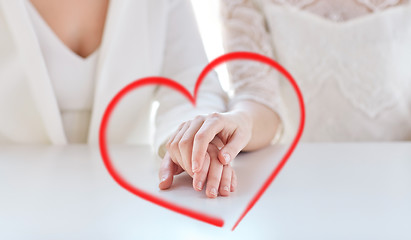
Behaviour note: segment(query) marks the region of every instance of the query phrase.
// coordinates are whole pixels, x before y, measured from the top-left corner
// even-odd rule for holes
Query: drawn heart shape
[[[198,90],[202,82],[209,72],[218,66],[229,61],[236,60],[251,60],[267,64],[279,71],[291,84],[297,96],[300,110],[300,121],[297,133],[281,160],[268,177],[248,204],[232,228],[233,231],[240,222],[251,209],[273,181],[281,170],[295,149],[302,135],[305,121],[305,109],[302,94],[296,82],[288,71],[279,64],[270,58],[256,53],[248,52],[233,52],[221,56],[209,63],[200,74],[196,82],[193,96],[184,86],[173,80],[162,77],[148,77],[136,80],[126,86],[115,95],[108,105],[102,118],[99,133],[99,143],[101,156],[105,166],[112,178],[122,187],[128,191],[146,200],[168,209],[198,220],[220,227],[224,226],[224,220],[220,218],[214,217],[202,212],[196,211],[165,200],[161,198],[141,190],[128,182],[115,168],[109,153],[106,140],[106,131],[112,112],[123,97],[130,92],[140,87],[150,85],[158,85],[171,88],[183,95],[195,106]]]

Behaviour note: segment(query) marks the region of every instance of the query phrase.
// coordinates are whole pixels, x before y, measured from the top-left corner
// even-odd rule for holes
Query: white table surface
[[[158,180],[157,176],[158,160],[148,146],[114,146],[111,151],[115,164],[133,184],[149,192],[225,219],[225,227],[219,228],[170,211],[145,201],[121,188],[111,177],[104,167],[97,147],[79,146],[56,147],[50,146],[0,146],[0,239],[411,239],[411,143],[355,143],[313,144],[301,143],[282,171],[260,200],[233,233],[230,229],[255,190],[277,163],[284,147],[272,147],[253,153],[243,154],[236,159],[234,164],[239,180],[238,192],[227,198],[207,199],[204,194],[192,191],[190,179],[185,175],[180,176],[171,190],[161,192],[157,188]]]

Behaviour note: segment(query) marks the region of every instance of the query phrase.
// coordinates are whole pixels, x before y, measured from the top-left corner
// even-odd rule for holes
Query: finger
[[[178,165],[174,163],[170,157],[169,153],[167,152],[161,163],[160,169],[159,172],[159,176],[160,180],[159,187],[161,190],[168,189],[172,184],[173,180],[173,176],[182,173],[184,170]]]
[[[210,198],[214,198],[217,197],[222,173],[223,169],[223,165],[221,164],[217,158],[217,156],[216,152],[210,152],[209,150],[210,160],[210,165],[207,177],[206,195]]]
[[[192,163],[195,168],[194,172],[202,168],[202,161],[209,144],[220,131],[224,129],[224,124],[219,114],[212,114],[212,117],[206,119],[201,127],[197,132],[194,138],[192,158]]]
[[[186,130],[180,140],[179,145],[180,152],[181,156],[181,159],[184,163],[185,168],[187,172],[191,175],[193,175],[194,169],[193,167],[192,169],[192,154],[193,140],[195,135],[202,125],[204,121],[204,117],[200,116],[198,116],[193,120],[192,120],[190,125]],[[204,160],[204,158],[201,159]]]
[[[180,124],[178,128],[174,133],[169,139],[166,144],[167,149],[169,150],[171,144],[176,136],[181,130],[184,126],[186,122],[184,122]]]
[[[207,152],[204,161],[203,166],[200,172],[194,174],[193,181],[193,186],[195,190],[200,191],[202,190],[205,182],[206,182],[207,176],[209,170],[210,162],[210,156]]]
[[[246,139],[240,132],[236,131],[225,145],[219,152],[218,157],[221,163],[225,165],[231,162],[247,144],[247,141],[244,140]]]
[[[170,145],[170,148],[168,149],[170,154],[171,159],[172,157],[173,162],[180,166],[185,170],[187,170],[186,166],[185,166],[181,156],[179,145],[179,143],[186,130],[188,129],[191,123],[191,121],[187,121],[181,129],[176,135]],[[190,171],[191,173],[191,168]]]
[[[233,192],[237,189],[237,185],[238,183],[236,174],[234,170],[232,168],[232,172],[231,187],[231,192]]]
[[[159,187],[161,190],[167,189],[172,185],[175,167],[175,164],[171,159],[168,152],[167,152],[162,161],[161,164],[159,172],[159,176],[160,180]]]
[[[233,172],[231,166],[229,165],[225,165],[223,168],[222,177],[221,177],[219,193],[223,196],[229,196],[231,187],[232,173]]]
[[[213,140],[212,139],[211,144],[215,145],[218,149],[219,150],[220,150],[224,147],[224,143],[223,142],[220,138],[221,137],[215,136]]]

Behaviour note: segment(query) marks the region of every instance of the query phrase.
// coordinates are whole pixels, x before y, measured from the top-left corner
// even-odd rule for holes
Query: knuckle
[[[173,151],[177,151],[179,149],[178,142],[177,141],[173,141],[170,145],[170,149]]]
[[[185,148],[183,149],[187,148],[190,144],[190,139],[188,138],[183,138],[183,140],[182,138],[178,144],[178,146],[180,149]]]
[[[205,140],[206,134],[205,132],[201,131],[201,132],[199,131],[195,136],[195,140],[198,141],[200,141]]]
[[[166,144],[167,151],[168,150],[172,149],[171,148],[171,141],[169,140]]]
[[[208,176],[207,180],[210,184],[212,186],[218,185],[216,184],[220,182],[220,178],[216,176]]]
[[[202,121],[204,118],[204,116],[199,115],[195,117],[194,120],[198,121]]]
[[[212,113],[208,119],[209,124],[214,124],[219,123],[223,121],[223,118],[221,114],[219,113],[213,113],[213,115]]]
[[[209,117],[213,119],[217,119],[221,118],[221,114],[216,112],[209,115]]]

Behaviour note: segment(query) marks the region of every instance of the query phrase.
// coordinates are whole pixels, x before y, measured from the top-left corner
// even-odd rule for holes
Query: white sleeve
[[[221,8],[223,28],[224,45],[227,52],[240,51],[247,51],[261,54],[274,59],[273,49],[271,43],[271,39],[266,24],[264,14],[258,7],[255,1],[251,0],[239,0],[235,1],[229,0],[221,0]],[[234,61],[227,64],[229,70],[231,87],[234,94],[230,102],[231,105],[242,99],[255,101],[265,105],[279,114],[279,103],[280,99],[279,88],[279,76],[276,70],[265,64],[249,61]]]
[[[197,78],[202,70],[208,63],[197,27],[192,8],[188,0],[174,0],[169,2],[166,39],[162,75],[178,82],[184,86],[193,94],[194,88]],[[214,72],[209,74],[204,80],[198,92],[196,108],[185,98],[177,92],[166,87],[159,87],[156,91],[156,99],[159,103],[155,121],[156,127],[155,132],[154,147],[162,157],[165,153],[164,144],[172,133],[174,133],[179,125],[183,122],[194,118],[195,116],[215,112],[222,112],[226,110],[226,96]]]

